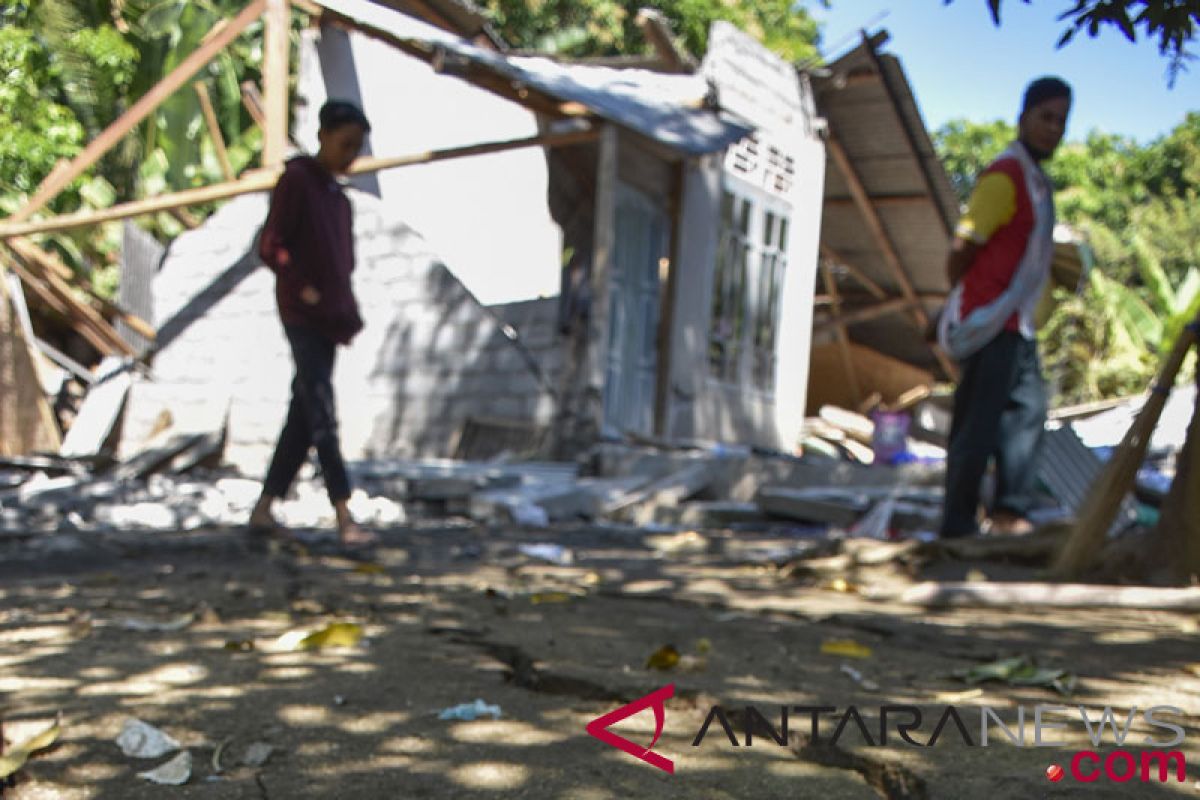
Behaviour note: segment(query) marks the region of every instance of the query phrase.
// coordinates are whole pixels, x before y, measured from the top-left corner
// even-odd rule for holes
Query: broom
[[[1077,578],[1094,563],[1124,498],[1135,482],[1137,473],[1143,463],[1150,439],[1187,353],[1200,336],[1200,315],[1179,336],[1161,368],[1151,389],[1149,398],[1096,480],[1081,508],[1075,525],[1052,570],[1054,577],[1065,579]]]

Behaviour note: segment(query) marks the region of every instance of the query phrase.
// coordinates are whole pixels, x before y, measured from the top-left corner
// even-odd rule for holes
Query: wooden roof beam
[[[909,303],[909,314],[923,337],[930,319],[918,301],[914,287],[904,268],[879,215],[841,143],[831,127],[827,143],[827,149],[842,175],[876,245],[880,249],[884,260],[898,282],[904,297]],[[931,350],[947,375],[954,377],[957,373],[955,366],[941,348],[931,343]]]

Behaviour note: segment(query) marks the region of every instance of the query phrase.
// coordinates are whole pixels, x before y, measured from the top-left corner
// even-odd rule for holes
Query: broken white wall
[[[790,451],[796,443],[805,411],[825,161],[822,126],[816,115],[811,85],[788,64],[729,23],[715,23],[703,69],[717,85],[721,105],[758,126],[752,166],[737,156],[749,153],[744,143],[731,147],[729,152],[692,160],[685,173],[679,269],[672,340],[670,436],[751,443]],[[773,387],[765,390],[755,385],[749,369],[743,367],[736,381],[718,379],[709,368],[708,353],[712,318],[714,270],[721,231],[721,198],[726,187],[754,200],[754,215],[761,215],[768,204],[786,209],[789,220],[787,255],[776,334],[776,363]],[[780,170],[767,159],[771,146],[791,160],[791,176],[781,191],[777,182]],[[757,286],[746,289],[749,320],[754,320]]]
[[[503,331],[505,320],[483,307],[445,267],[427,242],[377,198],[351,189],[357,262],[352,282],[366,326],[349,347],[338,349],[335,383],[344,452],[348,458],[450,455],[457,434],[468,415],[548,422],[554,403]],[[263,473],[286,414],[293,366],[274,302],[274,275],[251,254],[268,206],[267,194],[255,194],[231,200],[200,227],[179,236],[170,247],[154,283],[153,323],[159,332],[159,351],[151,362],[152,376],[134,384],[125,420],[121,449],[127,455],[149,437],[164,410],[176,430],[214,430],[228,413],[227,460],[252,476]],[[551,301],[498,309],[503,317],[528,321],[531,327],[554,309]],[[553,344],[531,339],[553,381]]]
[[[502,303],[558,294],[561,258],[561,234],[546,208],[547,164],[541,148],[525,149],[396,169],[356,179],[355,185],[380,197],[389,219],[403,220],[424,237],[456,276],[485,304]],[[303,148],[317,148],[318,109],[329,96],[359,102],[373,125],[367,148],[375,156],[393,156],[538,135],[535,114],[455,77],[437,74],[424,62],[360,34],[326,27],[302,33],[293,135]]]

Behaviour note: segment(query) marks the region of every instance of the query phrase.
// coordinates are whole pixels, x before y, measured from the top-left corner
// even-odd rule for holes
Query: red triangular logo
[[[618,708],[590,722],[585,728],[588,734],[670,774],[674,772],[673,761],[653,752],[653,748],[662,734],[665,718],[665,701],[674,696],[674,684],[669,684],[633,702]],[[648,747],[643,747],[607,730],[608,727],[649,707],[653,707],[656,726],[654,738]]]

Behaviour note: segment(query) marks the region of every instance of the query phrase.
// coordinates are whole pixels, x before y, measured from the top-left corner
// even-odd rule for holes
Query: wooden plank
[[[501,152],[528,147],[555,147],[572,145],[598,140],[601,135],[599,130],[589,129],[556,134],[545,134],[511,140],[463,146],[396,157],[370,157],[357,159],[349,169],[349,173],[354,175],[407,166],[423,164],[452,159]]]
[[[252,81],[246,81],[241,84],[241,92],[243,104],[249,114],[259,128],[265,131],[266,125],[266,120],[261,92],[256,84]]]
[[[610,335],[611,313],[611,283],[615,267],[617,194],[619,161],[619,132],[615,124],[605,123],[599,143],[593,223],[594,227],[591,284],[592,301],[588,322],[588,339],[584,373],[585,385],[584,402],[593,404],[590,415],[596,431],[603,430],[604,416],[603,402]]]
[[[669,253],[665,276],[660,275],[661,294],[658,331],[656,335],[657,357],[657,368],[653,430],[656,436],[663,437],[668,435],[667,427],[671,396],[672,332],[674,328],[677,287],[679,274],[678,261],[681,250],[683,196],[685,174],[685,167],[682,161],[672,166],[672,182],[668,205],[672,228]]]
[[[559,99],[538,90],[515,83],[512,79],[485,67],[462,66],[443,62],[444,52],[435,47],[427,47],[423,44],[399,37],[385,30],[362,22],[326,8],[322,16],[323,22],[381,41],[413,57],[418,58],[434,66],[439,73],[452,75],[537,112],[556,117],[582,116],[590,114],[589,110],[576,103],[563,103]]]
[[[874,296],[879,299],[884,299],[887,295],[883,289],[863,272],[827,245],[822,242],[820,246],[821,255],[826,259],[834,262],[848,272]]]
[[[890,314],[905,311],[913,304],[905,298],[893,298],[877,304],[845,313],[841,317],[840,323],[847,326],[867,321]],[[814,332],[823,332],[835,327],[838,323],[834,321],[828,321],[814,327]]]
[[[234,182],[218,184],[120,204],[105,209],[77,212],[31,222],[12,223],[8,222],[0,223],[0,239],[49,232],[67,230],[179,208],[227,199],[238,195],[271,189],[278,178],[275,172],[254,172]]]
[[[954,582],[925,582],[912,587],[900,595],[899,602],[927,606],[964,606],[1002,608],[1013,607],[1065,608],[1114,608],[1192,611],[1200,610],[1200,588],[1162,588],[1085,584]]]
[[[56,256],[40,248],[27,239],[21,238],[8,239],[9,246],[26,261],[34,261],[45,271],[52,272],[64,281],[74,284],[78,283],[73,271]],[[98,305],[104,312],[119,317],[136,333],[152,341],[156,338],[156,331],[149,323],[109,300],[98,295],[88,283],[80,287],[94,304]]]
[[[174,92],[184,84],[228,45],[262,14],[266,0],[253,1],[217,34],[203,44],[111,124],[62,170],[55,170],[43,182],[30,200],[7,220],[10,224],[26,220],[52,200],[71,182],[94,164]]]
[[[272,169],[282,166],[287,147],[289,123],[288,98],[290,7],[288,0],[266,0],[264,16],[263,84],[266,125],[264,131],[262,166]]]
[[[198,96],[206,123],[224,178],[228,181],[232,181],[236,177],[229,159],[225,141],[216,116],[206,84],[200,80],[193,84]]]
[[[106,209],[67,214],[43,220],[13,224],[6,222],[0,223],[0,239],[70,229],[231,198],[239,195],[268,190],[274,186],[278,176],[275,171],[254,170],[234,181],[116,205]],[[533,146],[557,147],[594,140],[600,135],[591,129],[452,148],[397,157],[359,159],[350,167],[349,174],[359,174],[462,157],[492,153]]]
[[[41,275],[33,273],[7,250],[0,248],[0,260],[20,278],[23,284],[33,291],[47,306],[67,319],[74,319],[71,307],[59,294],[51,288]],[[111,345],[104,337],[87,325],[82,325],[75,330],[93,347],[102,354],[111,354]]]
[[[27,341],[8,294],[7,280],[0,280],[0,456],[24,456],[39,451],[54,451],[59,447],[59,432],[51,409],[38,378],[31,343]]]
[[[862,393],[854,365],[846,326],[841,318],[840,299],[834,276],[827,260],[823,260],[820,266],[826,288],[831,300],[831,311],[834,321],[837,344],[840,352],[845,376],[850,386],[852,397],[856,406],[860,404],[862,399]]]
[[[51,292],[57,296],[65,307],[68,317],[75,321],[77,328],[82,327],[92,330],[106,345],[101,352],[107,355],[119,353],[127,355],[134,355],[134,350],[99,313],[88,304],[75,296],[69,284],[60,277],[55,270],[46,264],[46,254],[29,242],[17,239],[6,243],[30,271],[44,282]]]

